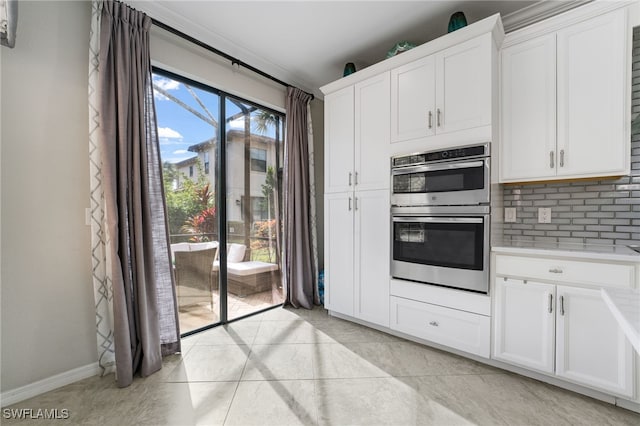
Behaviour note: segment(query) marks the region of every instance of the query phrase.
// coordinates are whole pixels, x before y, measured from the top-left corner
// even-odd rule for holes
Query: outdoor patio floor
[[[234,319],[262,310],[269,307],[283,303],[284,299],[281,286],[275,290],[271,290],[240,297],[228,292],[228,320]],[[203,302],[181,307],[179,310],[180,333],[185,333],[194,330],[219,322],[220,303],[219,290],[213,292],[213,308],[212,310],[210,304]]]

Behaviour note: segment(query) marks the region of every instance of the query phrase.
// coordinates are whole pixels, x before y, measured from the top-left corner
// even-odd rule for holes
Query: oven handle
[[[439,217],[403,217],[393,216],[393,222],[425,223],[483,223],[483,218],[450,217],[443,218]]]
[[[392,170],[392,175],[399,175],[419,172],[432,171],[452,170],[457,169],[467,168],[484,167],[484,161],[474,161],[472,162],[467,162],[446,164],[426,165],[415,166],[400,168]]]

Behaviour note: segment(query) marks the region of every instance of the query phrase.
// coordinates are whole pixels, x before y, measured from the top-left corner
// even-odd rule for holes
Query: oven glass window
[[[394,222],[393,260],[428,265],[474,270],[483,270],[483,223],[429,223],[407,222]]]
[[[420,172],[397,175],[393,176],[393,187],[394,193],[425,193],[446,192],[482,189],[484,185],[484,167],[471,167],[469,168]]]

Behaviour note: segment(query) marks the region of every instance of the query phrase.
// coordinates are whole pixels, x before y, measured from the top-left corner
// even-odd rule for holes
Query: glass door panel
[[[281,241],[281,196],[283,115],[231,97],[226,97],[225,108],[226,196],[227,242],[227,318],[232,320],[262,310],[283,302],[280,253]]]
[[[174,75],[157,71],[153,75],[154,98],[155,102],[168,218],[172,260],[175,279],[181,333],[186,333],[220,321],[220,305],[218,277],[215,263],[218,247],[218,234],[215,201],[216,178],[214,168],[216,159],[219,105],[219,96],[212,91]]]

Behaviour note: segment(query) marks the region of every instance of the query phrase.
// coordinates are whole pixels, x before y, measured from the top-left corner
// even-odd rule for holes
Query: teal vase
[[[450,33],[456,30],[464,27],[467,25],[467,21],[465,16],[463,12],[459,11],[451,15],[448,26],[448,33]]]
[[[343,77],[345,77],[356,72],[356,69],[354,63],[347,63],[344,68]]]

